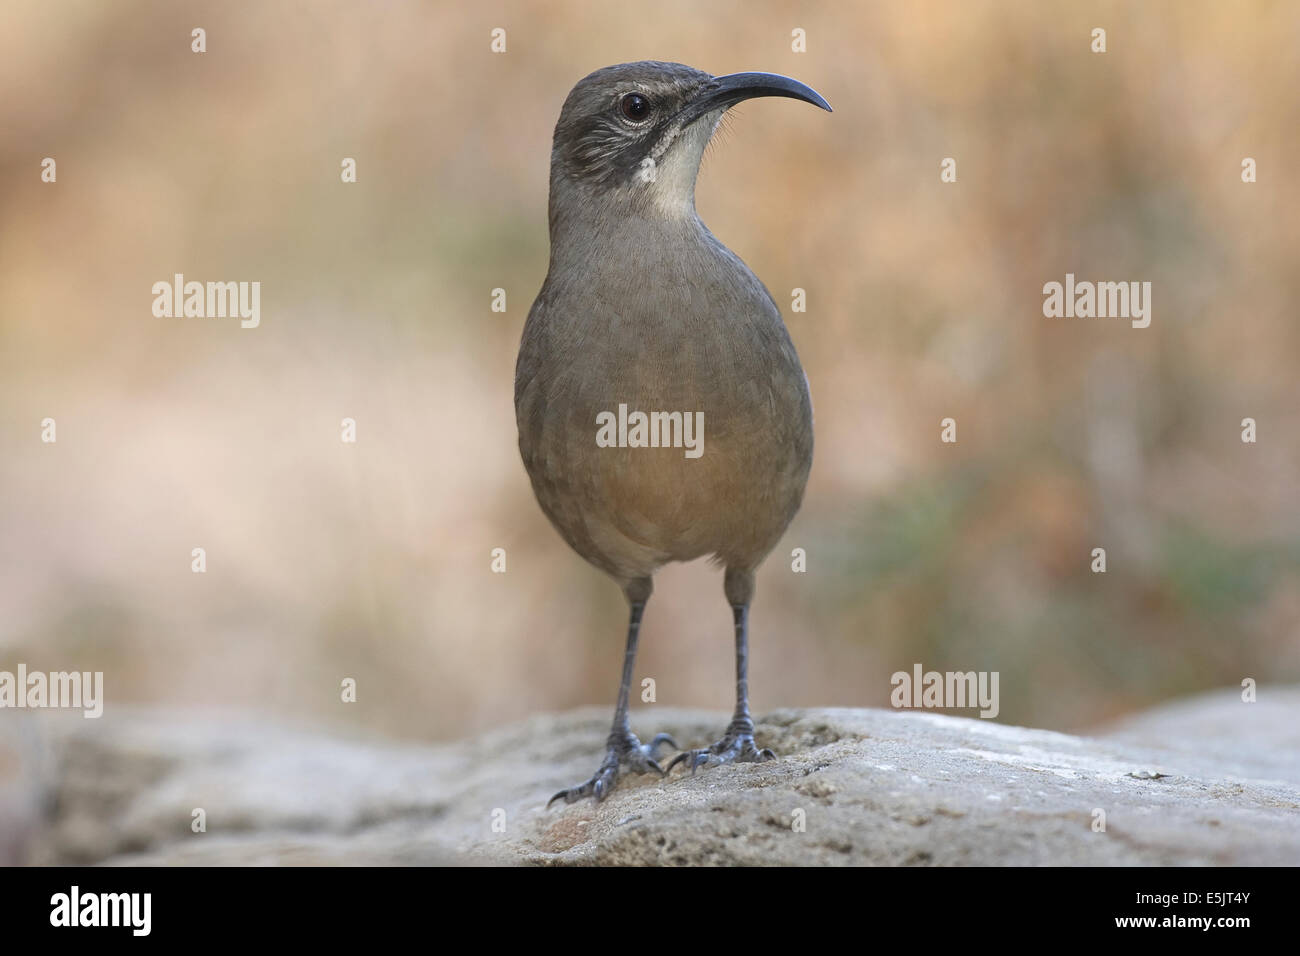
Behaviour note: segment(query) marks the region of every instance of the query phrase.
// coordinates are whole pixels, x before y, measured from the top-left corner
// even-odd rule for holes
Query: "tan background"
[[[982,4],[542,3],[120,3],[10,0],[0,30],[0,667],[105,670],[109,702],[232,706],[415,737],[452,737],[536,712],[612,701],[625,626],[621,595],[565,547],[533,502],[515,447],[511,375],[520,329],[546,268],[546,181],[551,129],[568,88],[592,68],[640,58],[674,59],[717,73],[754,69],[788,73],[819,89],[836,113],[776,99],[746,103],[706,160],[697,195],[701,216],[764,280],[782,306],[812,383],[819,445],[804,509],[759,578],[751,683],[755,705],[885,705],[895,669],[1000,670],[1003,720],[1067,730],[1204,688],[1300,678],[1299,381],[1300,6],[1293,3]],[[719,573],[702,564],[665,570],[648,613],[638,676],[656,677],[660,704],[730,707],[731,637]],[[1041,286],[1065,276],[1153,282],[1153,324],[1043,318]],[[178,271],[193,279],[262,282],[262,323],[152,317],[150,285]],[[1108,548],[1109,574],[1088,573],[1092,547]],[[959,420],[959,444],[938,443],[942,417]],[[358,678],[360,702],[338,703],[342,677]],[[508,549],[509,573],[489,574],[491,548]],[[342,157],[357,158],[360,183],[339,183]],[[359,443],[340,443],[339,419],[358,419]],[[1091,27],[1108,29],[1108,54],[1089,52]],[[1259,420],[1259,444],[1239,442],[1244,416]],[[508,29],[508,54],[488,52],[494,26]],[[944,156],[958,159],[958,184],[938,182]],[[809,573],[791,574],[788,552],[807,548]],[[808,313],[788,314],[793,287],[808,290]],[[42,157],[58,160],[58,184],[40,183]],[[1241,184],[1242,157],[1258,160],[1259,183]],[[190,573],[191,548],[207,548],[208,573]],[[190,53],[192,27],[207,28],[207,54]],[[39,442],[44,417],[58,420],[58,444]],[[506,314],[489,311],[490,289],[507,288]],[[808,53],[790,52],[792,28],[807,30]]]

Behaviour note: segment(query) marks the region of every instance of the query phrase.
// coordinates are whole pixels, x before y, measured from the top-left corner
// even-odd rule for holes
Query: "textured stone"
[[[363,739],[344,740],[249,720],[115,711],[96,721],[62,721],[51,732],[40,827],[28,855],[32,862],[175,864],[922,864],[1300,864],[1300,690],[1264,690],[1261,703],[1243,704],[1235,692],[1210,695],[1143,715],[1100,737],[1082,737],[923,712],[835,709],[775,711],[758,720],[757,741],[782,755],[770,764],[715,767],[670,777],[628,776],[605,802],[544,807],[553,791],[589,776],[598,763],[609,717],[605,708],[535,718],[457,745],[421,746]],[[727,715],[656,708],[634,714],[634,728],[644,737],[666,729],[684,745],[703,745],[720,733]],[[207,833],[191,833],[192,810],[206,810]],[[1092,830],[1095,810],[1106,812],[1106,832]],[[807,829],[791,827],[800,812]]]

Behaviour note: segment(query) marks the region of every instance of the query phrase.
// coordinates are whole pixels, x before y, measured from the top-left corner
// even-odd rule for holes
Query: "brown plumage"
[[[711,747],[678,756],[693,768],[705,763],[771,758],[754,746],[745,679],[747,609],[753,594],[753,572],[784,532],[800,505],[813,454],[812,408],[807,382],[773,297],[742,261],[711,234],[694,211],[694,184],[702,153],[725,109],[742,99],[764,95],[792,96],[829,109],[816,93],[790,79],[760,73],[716,77],[676,64],[647,62],[608,67],[585,78],[570,93],[557,124],[552,159],[550,207],[551,267],[524,328],[514,384],[521,455],[541,508],[573,549],[619,582],[632,608],[624,675],[605,761],[588,782],[555,795],[570,802],[590,794],[603,799],[616,780],[621,763],[637,770],[660,770],[653,753],[665,734],[644,746],[627,729],[627,696],[641,615],[652,588],[651,577],[664,563],[711,556],[726,568],[724,588],[735,615],[738,682],[736,716],[723,739]],[[601,447],[596,440],[601,414],[617,414],[620,404],[630,411],[703,414],[701,454],[690,458],[682,447]]]

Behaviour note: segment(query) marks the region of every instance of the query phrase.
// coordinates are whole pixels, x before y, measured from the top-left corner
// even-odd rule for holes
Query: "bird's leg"
[[[645,599],[630,599],[630,617],[623,670],[612,727],[608,738],[605,757],[597,771],[589,780],[577,786],[559,791],[548,801],[548,805],[562,798],[565,803],[571,803],[588,796],[594,796],[599,803],[615,786],[621,765],[625,765],[632,771],[665,773],[655,759],[657,747],[665,742],[675,750],[678,746],[670,735],[663,733],[656,735],[649,744],[642,744],[631,731],[628,716],[629,698],[640,624],[645,605]]]
[[[747,675],[748,651],[747,629],[748,604],[737,604],[733,606],[736,654],[737,700],[733,718],[722,738],[710,747],[679,753],[669,764],[665,772],[670,771],[679,763],[689,766],[693,774],[698,767],[714,763],[761,762],[776,758],[774,752],[766,748],[758,749],[754,741],[754,724],[749,711]]]

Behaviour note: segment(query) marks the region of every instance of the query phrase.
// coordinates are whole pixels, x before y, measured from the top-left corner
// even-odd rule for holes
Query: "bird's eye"
[[[640,122],[647,118],[651,111],[650,101],[645,97],[637,93],[628,93],[622,97],[619,104],[622,114],[628,119],[634,122]]]

